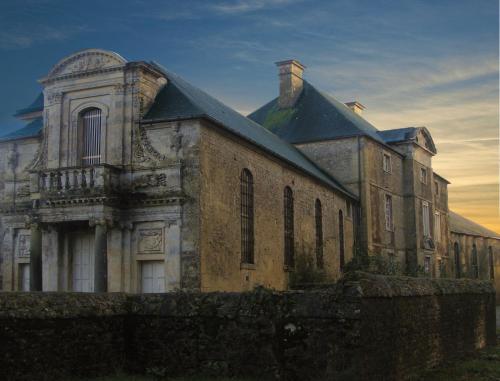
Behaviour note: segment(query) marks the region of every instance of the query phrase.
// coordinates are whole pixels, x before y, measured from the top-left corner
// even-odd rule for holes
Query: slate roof
[[[278,97],[247,116],[288,142],[294,144],[335,139],[337,138],[366,135],[381,143],[386,144],[375,127],[344,104],[333,97],[320,91],[304,80],[301,94],[292,108],[278,109]]]
[[[44,97],[42,91],[37,97],[28,107],[18,110],[17,111],[14,115],[16,117],[38,111],[43,111],[44,105]]]
[[[39,135],[43,128],[43,118],[39,117],[32,120],[25,126],[15,131],[9,133],[0,137],[0,141],[34,137]]]
[[[450,230],[456,233],[473,235],[493,238],[500,239],[500,234],[499,234],[480,225],[475,222],[468,219],[452,211],[449,212],[450,222]]]
[[[311,175],[322,182],[354,199],[358,198],[344,188],[338,181],[305,156],[301,151],[287,143],[265,128],[237,112],[211,96],[187,82],[176,74],[170,72],[158,64],[153,62],[152,64],[166,76],[168,82],[158,94],[153,105],[143,118],[143,122],[147,122],[199,118],[205,118],[212,121],[238,136],[260,147],[266,151],[280,158]]]
[[[377,131],[378,135],[387,143],[393,143],[405,141],[409,140],[415,137],[417,131],[417,127],[406,127],[403,128],[388,130]]]

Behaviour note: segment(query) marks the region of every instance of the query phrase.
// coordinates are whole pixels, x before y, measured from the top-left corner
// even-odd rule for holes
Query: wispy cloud
[[[0,30],[0,49],[8,50],[15,49],[23,49],[28,48],[37,43],[52,41],[63,41],[73,37],[77,34],[88,31],[88,27],[83,25],[81,26],[71,26],[56,28],[49,26],[39,26],[35,28],[17,29],[4,29]]]
[[[213,4],[212,7],[213,10],[219,13],[232,15],[258,11],[265,9],[274,8],[298,2],[302,0],[240,0],[238,1],[229,1],[218,3]]]

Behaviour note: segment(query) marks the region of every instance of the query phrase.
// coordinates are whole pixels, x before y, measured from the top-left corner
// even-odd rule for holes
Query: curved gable
[[[69,74],[113,67],[119,67],[123,66],[128,62],[122,57],[116,53],[99,49],[88,49],[86,50],[80,51],[64,58],[56,64],[48,74],[47,78],[57,77]]]

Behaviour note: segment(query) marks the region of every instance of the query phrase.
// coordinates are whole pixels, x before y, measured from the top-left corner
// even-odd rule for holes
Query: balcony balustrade
[[[100,164],[95,166],[87,167],[72,167],[42,170],[42,171],[32,173],[31,190],[32,193],[50,194],[57,194],[61,195],[66,193],[70,194],[75,193],[106,193],[114,190],[119,187],[120,177],[120,169],[109,165]]]

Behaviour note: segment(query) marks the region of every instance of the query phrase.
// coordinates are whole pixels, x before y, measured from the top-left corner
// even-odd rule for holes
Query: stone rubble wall
[[[187,375],[252,377],[259,380],[271,379],[292,380],[403,380],[419,371],[495,343],[495,293],[490,282],[463,280],[435,280],[380,276],[357,273],[345,277],[341,282],[318,290],[277,292],[261,289],[244,293],[180,293],[140,295],[120,294],[33,293],[0,293],[0,367],[4,380],[55,380],[67,377],[103,375],[120,371],[171,376]]]

